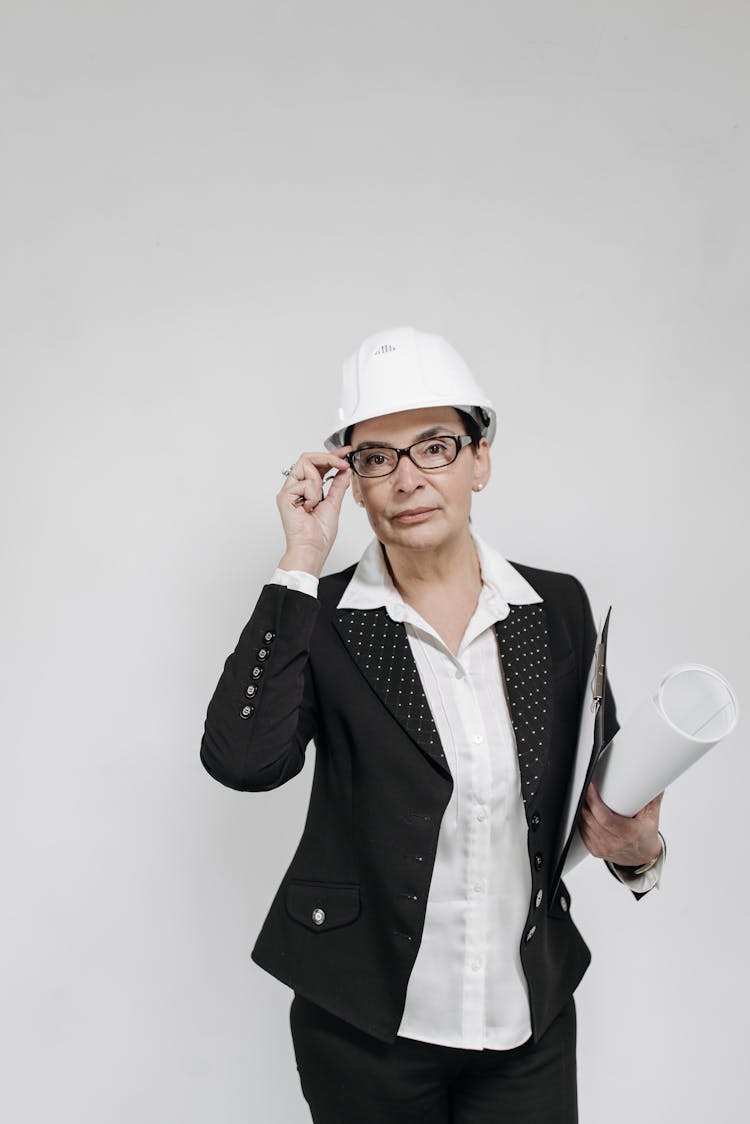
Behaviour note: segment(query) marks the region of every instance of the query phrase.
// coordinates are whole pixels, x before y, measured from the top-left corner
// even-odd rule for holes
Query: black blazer
[[[278,889],[251,954],[255,962],[298,993],[382,1041],[394,1042],[403,1012],[408,981],[419,948],[440,825],[453,785],[403,626],[391,620],[385,610],[338,610],[336,606],[355,571],[353,567],[320,580],[318,599],[276,584],[267,585],[225,666],[208,708],[200,757],[209,774],[234,790],[266,791],[284,784],[302,770],[307,744],[315,738],[315,765],[308,812],[300,842]],[[526,924],[519,937],[522,963],[529,989],[533,1037],[537,1041],[575,989],[590,962],[590,953],[571,917],[570,897],[564,882],[550,901],[553,859],[577,734],[585,680],[593,653],[595,630],[587,595],[576,577],[513,563],[541,597],[547,632],[541,644],[544,690],[551,719],[537,734],[541,743],[538,788],[525,803],[532,884]],[[618,729],[610,690],[605,699],[605,744]],[[521,706],[506,673],[512,718]],[[540,605],[517,605],[510,612],[539,613]],[[395,669],[390,677],[379,673],[382,659]]]

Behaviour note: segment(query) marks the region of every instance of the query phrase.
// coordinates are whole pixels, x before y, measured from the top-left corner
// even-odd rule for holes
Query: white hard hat
[[[378,332],[366,338],[355,352],[344,362],[341,401],[338,413],[338,427],[324,442],[330,452],[344,445],[346,432],[349,427],[366,419],[417,408],[447,406],[463,410],[475,419],[483,436],[491,443],[496,432],[496,414],[492,404],[463,359],[447,341],[438,335],[419,331],[408,325]]]

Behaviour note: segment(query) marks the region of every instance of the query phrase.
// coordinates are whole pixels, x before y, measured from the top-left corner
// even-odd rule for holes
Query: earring
[[[483,483],[479,483],[475,485],[473,491],[477,492],[481,491],[483,487]]]

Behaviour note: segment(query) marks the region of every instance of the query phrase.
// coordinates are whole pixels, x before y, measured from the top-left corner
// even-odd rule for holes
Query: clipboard
[[[582,703],[576,752],[565,802],[551,891],[553,901],[557,894],[568,852],[577,830],[577,825],[586,792],[603,747],[604,707],[607,670],[607,647],[608,629],[611,611],[611,605],[597,636]]]

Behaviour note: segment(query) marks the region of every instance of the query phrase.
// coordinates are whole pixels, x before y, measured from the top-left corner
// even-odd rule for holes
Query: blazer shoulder
[[[511,565],[521,574],[544,600],[553,603],[580,607],[583,587],[579,579],[572,574],[535,567],[509,560]]]

